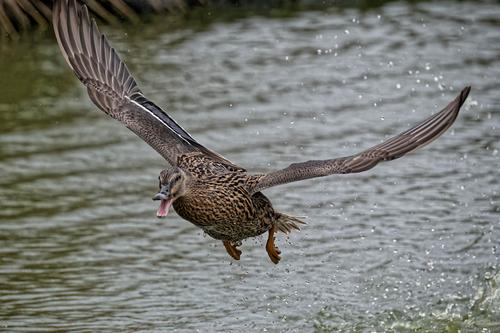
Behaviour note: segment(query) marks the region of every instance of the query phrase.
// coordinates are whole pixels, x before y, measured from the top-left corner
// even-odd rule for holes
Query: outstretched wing
[[[306,179],[325,176],[333,174],[341,174],[362,172],[372,168],[380,162],[385,161],[393,160],[428,144],[437,138],[449,128],[455,120],[461,107],[465,101],[470,91],[471,87],[465,87],[455,99],[439,112],[406,131],[360,153],[355,155],[333,159],[325,160],[314,160],[301,163],[295,163],[284,169],[261,176],[257,179],[254,186],[250,191],[254,193],[273,186]]]
[[[91,20],[86,6],[78,4],[76,0],[57,0],[53,8],[53,26],[58,43],[67,62],[78,78],[86,87],[91,100],[105,113],[121,122],[152,147],[172,165],[176,165],[178,156],[191,152],[200,152],[218,161],[235,167],[230,161],[201,145],[195,140],[166,113],[143,95],[136,82],[113,48],[109,44],[105,36],[100,33],[94,20]]]

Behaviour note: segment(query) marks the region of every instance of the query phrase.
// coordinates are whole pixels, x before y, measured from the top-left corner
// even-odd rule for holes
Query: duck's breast
[[[185,219],[201,227],[208,227],[253,220],[255,216],[255,208],[251,197],[244,191],[236,187],[219,186],[216,187],[212,186],[207,186],[203,188],[198,187],[189,191],[188,193],[174,202],[174,208],[179,215]]]

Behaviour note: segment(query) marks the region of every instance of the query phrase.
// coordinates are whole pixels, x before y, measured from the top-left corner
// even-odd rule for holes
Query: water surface
[[[228,331],[267,332],[427,332],[500,332],[500,309],[498,260],[500,208],[499,138],[500,6],[486,2],[396,2],[365,10],[335,7],[299,11],[275,10],[272,15],[202,12],[172,28],[160,19],[143,26],[103,27],[145,92],[202,143],[255,173],[284,167],[293,162],[352,154],[404,129],[444,107],[466,84],[474,87],[453,129],[422,151],[356,175],[341,175],[291,184],[266,191],[278,210],[308,218],[302,232],[277,239],[284,259],[275,267],[266,256],[263,237],[244,242],[241,262],[232,262],[220,244],[174,214],[163,220],[155,219],[156,203],[150,199],[157,188],[157,174],[167,165],[154,151],[118,123],[96,110],[62,58],[52,36],[38,36],[0,47],[0,328],[10,332],[119,331],[126,332],[224,332]]]

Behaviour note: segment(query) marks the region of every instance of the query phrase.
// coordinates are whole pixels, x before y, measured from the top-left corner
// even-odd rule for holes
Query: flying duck
[[[385,141],[359,153],[344,157],[295,163],[284,169],[262,174],[253,174],[199,143],[164,111],[145,96],[125,65],[90,16],[86,6],[80,4],[75,0],[57,0],[53,8],[53,26],[58,44],[66,61],[77,77],[86,87],[90,98],[94,104],[108,115],[122,123],[159,153],[170,166],[159,174],[159,189],[152,199],[159,201],[157,217],[166,217],[172,206],[179,215],[204,230],[206,234],[221,241],[229,255],[236,260],[240,259],[241,252],[239,248],[243,239],[268,233],[266,249],[271,261],[276,264],[281,260],[280,251],[275,245],[275,235],[278,231],[288,233],[305,223],[300,219],[274,210],[270,201],[261,191],[271,187],[297,181],[336,174],[359,173],[372,168],[380,162],[393,160],[428,144],[445,132],[454,122],[470,91],[470,87],[466,87],[445,108],[411,128]]]

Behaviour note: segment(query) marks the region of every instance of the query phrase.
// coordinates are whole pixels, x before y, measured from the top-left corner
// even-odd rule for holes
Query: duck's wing
[[[90,18],[87,7],[79,4],[76,0],[57,0],[53,8],[53,26],[58,43],[65,59],[80,81],[86,86],[89,95],[94,104],[111,117],[120,121],[159,153],[172,165],[176,165],[178,157],[186,153],[200,152],[219,162],[233,166],[231,162],[220,155],[204,147],[195,140],[166,113],[159,107],[145,97],[132,76],[113,48],[109,44],[105,36],[100,33],[94,20]]]
[[[341,174],[362,172],[372,168],[380,162],[385,161],[393,160],[428,144],[437,138],[449,128],[455,120],[461,107],[465,101],[470,91],[471,87],[465,87],[455,99],[439,112],[406,131],[362,152],[355,155],[333,159],[325,160],[314,160],[301,163],[294,163],[284,169],[259,176],[254,180],[251,192],[254,193],[273,186],[306,179],[325,176],[333,174]]]

